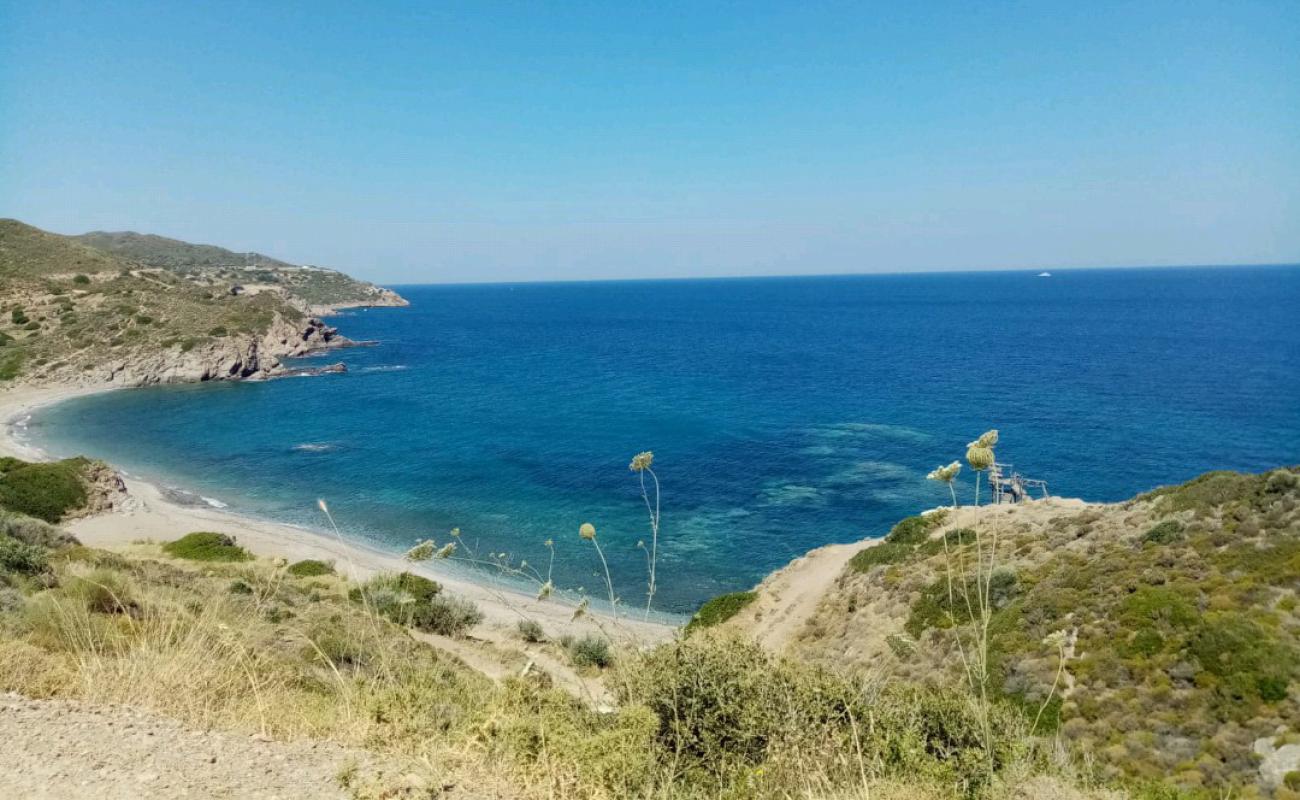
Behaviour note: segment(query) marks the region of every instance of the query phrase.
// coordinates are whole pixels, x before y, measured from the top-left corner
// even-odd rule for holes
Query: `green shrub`
[[[947,628],[968,623],[979,613],[978,593],[974,575],[968,578],[967,591],[964,595],[959,575],[953,577],[950,600],[947,578],[940,578],[925,588],[913,605],[909,617],[904,626],[908,634],[917,640],[927,628]],[[988,589],[989,601],[994,611],[1007,606],[1020,590],[1015,573],[1008,569],[997,569],[990,578]]]
[[[1300,770],[1293,770],[1285,773],[1283,780],[1283,784],[1288,790],[1300,792]]]
[[[858,765],[851,754],[860,754],[875,774],[903,776],[910,780],[931,779],[951,790],[943,796],[973,796],[988,778],[980,724],[969,698],[935,689],[868,690],[852,680],[803,663],[775,657],[745,638],[707,633],[661,646],[621,667],[624,680],[615,684],[622,705],[644,705],[660,720],[656,739],[662,758],[687,782],[696,779],[733,788],[733,794],[704,790],[700,796],[802,796],[799,790],[811,769],[824,777],[856,783]],[[1000,732],[994,754],[994,769],[1000,769],[1025,726],[1018,714],[1000,705],[991,708],[993,729]],[[769,791],[756,791],[755,780],[761,780]]]
[[[163,551],[174,557],[197,561],[224,562],[239,562],[251,560],[253,556],[243,548],[237,545],[235,538],[227,534],[211,532],[193,532],[162,546]]]
[[[78,274],[74,276],[72,280],[74,284],[82,285],[86,285],[90,283],[90,279],[87,275],[83,274]]]
[[[26,575],[35,575],[45,572],[48,568],[48,561],[46,552],[43,548],[23,542],[8,536],[0,536],[0,573],[9,572]]]
[[[934,526],[930,517],[912,516],[897,522],[885,537],[885,541],[896,544],[916,545],[925,542]]]
[[[1197,679],[1198,683],[1213,686],[1223,702],[1225,709],[1238,716],[1251,714],[1257,701],[1272,703],[1286,697],[1286,688],[1296,669],[1295,654],[1282,642],[1244,614],[1232,612],[1208,614],[1192,639],[1189,650],[1204,671]]]
[[[62,529],[41,520],[19,513],[7,511],[0,511],[0,535],[7,536],[30,545],[50,549],[79,544],[76,537]]]
[[[25,358],[25,354],[21,352],[14,352],[9,354],[2,360],[0,360],[0,380],[12,380],[22,373],[22,366]]]
[[[48,463],[29,463],[7,457],[0,461],[0,507],[55,524],[71,511],[83,506],[88,499],[83,474],[87,462],[80,458]]]
[[[215,337],[224,337],[228,335],[228,330],[223,326],[216,326],[208,331],[208,336]]]
[[[288,566],[286,570],[288,574],[298,577],[315,577],[319,576],[332,575],[335,571],[332,563],[316,560],[309,559],[296,562]]]
[[[592,634],[588,634],[571,642],[568,647],[569,656],[574,665],[581,667],[591,667],[604,668],[612,664],[613,658],[608,641],[602,637]]]
[[[521,637],[525,642],[534,643],[541,643],[547,641],[542,626],[534,620],[527,619],[519,621],[517,627]]]
[[[482,614],[472,602],[461,598],[443,595],[441,585],[427,578],[408,572],[396,573],[382,573],[372,577],[359,587],[351,588],[348,596],[355,602],[361,602],[377,613],[399,624],[448,636],[458,635],[482,620]]]
[[[705,602],[688,622],[685,628],[686,634],[698,629],[710,627],[721,623],[733,617],[757,598],[757,593],[750,591],[720,595]]]
[[[414,627],[447,636],[457,636],[482,621],[484,615],[473,602],[467,599],[450,595],[442,594],[416,607],[413,617]]]
[[[14,324],[21,325],[26,324],[29,320],[23,309],[20,307],[12,309],[11,313],[11,319]]]
[[[861,573],[868,573],[873,568],[879,565],[899,563],[908,557],[915,549],[913,545],[893,543],[885,540],[880,540],[873,544],[863,548],[851,558],[848,565],[849,569]]]
[[[1183,525],[1176,520],[1166,520],[1150,528],[1143,536],[1143,541],[1158,544],[1168,544],[1182,539]]]

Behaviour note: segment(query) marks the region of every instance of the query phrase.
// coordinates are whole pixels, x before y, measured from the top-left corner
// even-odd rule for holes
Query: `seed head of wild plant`
[[[945,483],[951,483],[961,471],[961,463],[958,461],[954,461],[945,466],[940,466],[933,470],[927,475],[927,479]]]
[[[653,461],[653,452],[649,451],[643,451],[634,456],[628,468],[634,472],[641,472],[650,468]]]
[[[582,524],[579,529],[579,535],[582,539],[590,541],[596,539],[596,530],[593,524],[588,522]]]
[[[554,587],[552,582],[549,580],[541,584],[537,598],[539,600],[544,600],[550,597],[554,591]]]
[[[982,471],[987,469],[993,465],[995,459],[993,450],[988,446],[980,445],[978,440],[969,444],[966,454],[966,459],[973,470]]]
[[[429,560],[435,553],[435,542],[431,539],[427,539],[418,543],[407,551],[404,557],[408,561],[413,562],[421,562]]]

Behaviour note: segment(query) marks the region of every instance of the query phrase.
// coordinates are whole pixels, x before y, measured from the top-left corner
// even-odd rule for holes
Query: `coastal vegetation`
[[[71,512],[84,507],[88,498],[86,470],[90,462],[83,457],[45,463],[32,463],[13,458],[0,458],[0,508],[56,524]]]
[[[0,504],[0,690],[146,708],[188,722],[282,738],[315,737],[407,760],[425,787],[459,783],[506,797],[626,798],[1119,798],[1293,797],[1286,772],[1260,772],[1261,756],[1299,738],[1297,577],[1300,573],[1300,467],[1253,475],[1214,473],[1113,506],[1049,500],[1017,506],[959,505],[903,519],[876,545],[841,556],[839,577],[785,649],[759,641],[772,606],[764,588],[718,597],[701,607],[680,636],[652,645],[622,625],[642,612],[612,602],[613,615],[594,613],[585,601],[573,610],[592,622],[584,631],[550,635],[528,615],[487,650],[469,644],[484,615],[474,604],[414,571],[379,573],[357,582],[325,562],[258,559],[225,533],[193,532],[161,544],[140,542],[110,551],[85,547],[56,525],[26,512],[48,508],[74,512],[63,477],[80,475],[88,504],[95,490],[74,461],[39,466],[9,459],[3,479],[36,466],[49,467]],[[440,547],[430,539],[411,549],[408,562],[455,557],[460,535]],[[339,775],[357,797],[393,796],[394,790]],[[510,574],[529,574],[527,565],[473,558]],[[599,553],[595,525],[583,524],[575,535]],[[511,667],[485,671],[479,661],[490,651]],[[545,598],[550,568],[533,576]]]
[[[1300,468],[1280,468],[1264,474],[1210,473],[1182,485],[1162,488],[1115,506],[1045,501],[1021,507],[962,507],[900,523],[889,539],[854,556],[814,614],[797,634],[791,647],[813,663],[869,669],[889,680],[934,687],[965,687],[981,709],[1017,708],[1034,734],[1051,736],[1094,762],[1099,777],[1131,786],[1148,786],[1155,796],[1214,797],[1288,790],[1274,786],[1282,776],[1260,773],[1260,756],[1300,734],[1300,614]]]
[[[649,650],[615,650],[607,640],[586,636],[571,643],[574,661],[604,672],[616,690],[617,710],[597,710],[535,673],[494,682],[457,660],[411,637],[406,626],[349,597],[359,587],[333,575],[304,582],[283,579],[286,567],[268,561],[195,563],[165,558],[157,545],[137,545],[121,554],[68,545],[43,551],[40,564],[5,562],[6,602],[0,626],[0,688],[36,697],[56,696],[150,708],[196,725],[225,727],[279,737],[314,736],[402,755],[431,773],[429,785],[458,780],[504,796],[596,798],[633,797],[845,797],[866,786],[884,797],[988,796],[1007,787],[989,785],[979,766],[969,713],[960,695],[880,686],[773,656],[740,638],[708,632]],[[1026,740],[1002,753],[997,780],[1011,782],[1074,780],[1052,763],[1051,752]],[[388,582],[416,592],[430,587],[399,579]],[[40,582],[24,578],[35,569],[44,572]]]
[[[756,599],[757,595],[753,592],[747,591],[724,594],[713,598],[705,602],[690,619],[684,629],[686,633],[720,624],[733,617]]]
[[[225,534],[212,532],[193,532],[162,546],[163,552],[174,557],[194,561],[227,562],[249,561],[253,556],[246,550],[238,545],[233,537]]]

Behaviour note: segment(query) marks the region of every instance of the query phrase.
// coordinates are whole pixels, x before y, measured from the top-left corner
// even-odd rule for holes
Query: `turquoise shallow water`
[[[394,549],[457,527],[481,548],[541,563],[547,537],[556,540],[558,583],[597,591],[596,557],[576,536],[583,520],[597,524],[622,596],[643,599],[645,514],[628,461],[638,450],[653,449],[664,492],[660,606],[680,612],[719,592],[743,588],[811,547],[881,534],[905,514],[946,502],[946,491],[923,480],[928,469],[961,455],[965,443],[990,426],[1002,429],[999,458],[1048,483],[1054,493],[1108,501],[1217,468],[1255,470],[1300,461],[1300,267],[1066,271],[1041,279],[1028,272],[699,281],[397,287],[413,306],[352,312],[334,320],[346,335],[380,344],[324,357],[348,361],[349,375],[267,382],[150,388],[73,400],[40,414],[29,429],[37,443],[58,454],[88,453],[251,513],[300,524],[322,525],[315,498],[326,497],[345,533]]]

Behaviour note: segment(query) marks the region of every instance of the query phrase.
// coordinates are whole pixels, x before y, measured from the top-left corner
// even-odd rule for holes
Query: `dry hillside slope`
[[[1260,474],[1210,473],[1181,486],[1162,488],[1120,504],[1094,504],[1058,499],[942,511],[902,521],[881,541],[816,550],[763,581],[753,601],[724,624],[792,656],[841,669],[864,669],[893,681],[956,686],[964,682],[959,645],[971,648],[980,615],[977,601],[969,608],[962,587],[972,586],[978,550],[995,562],[989,582],[989,691],[1079,751],[1091,752],[1111,778],[1160,781],[1189,791],[1212,787],[1293,796],[1283,784],[1296,783],[1300,757],[1300,595],[1300,467]]]

